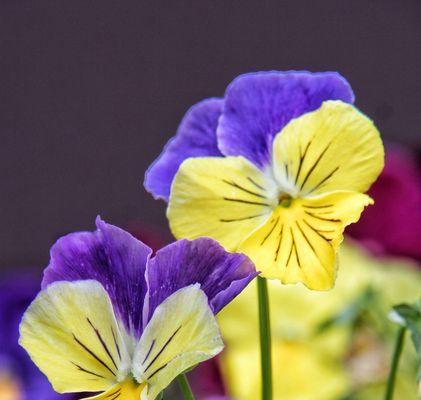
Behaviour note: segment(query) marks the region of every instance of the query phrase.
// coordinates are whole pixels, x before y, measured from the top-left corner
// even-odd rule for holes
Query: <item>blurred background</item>
[[[48,263],[50,247],[59,236],[72,231],[93,229],[95,216],[99,214],[108,222],[125,227],[157,248],[171,239],[165,217],[165,204],[153,200],[142,186],[144,172],[176,130],[183,115],[190,106],[203,98],[223,95],[226,86],[237,75],[245,72],[276,69],[281,70],[339,71],[350,81],[356,95],[356,105],[374,120],[387,143],[387,160],[385,172],[372,193],[377,203],[350,232],[355,240],[344,257],[359,265],[377,265],[360,271],[368,274],[356,291],[339,289],[350,296],[341,296],[308,327],[299,327],[303,332],[334,316],[372,288],[370,274],[385,265],[386,273],[410,269],[408,283],[417,283],[412,289],[402,289],[410,298],[420,294],[420,277],[417,265],[421,259],[420,224],[421,81],[419,74],[421,67],[421,2],[417,0],[292,1],[203,1],[149,2],[138,0],[102,1],[0,0],[0,217],[0,276],[5,281],[15,274],[30,275],[26,283],[2,283],[2,292],[18,287],[2,298],[2,319],[13,320],[4,310],[23,309],[37,290],[41,269]],[[337,380],[340,391],[310,395],[282,397],[286,399],[351,399],[355,389],[348,381]],[[233,372],[235,360],[253,357],[239,351],[225,358],[223,369],[233,385],[244,385]],[[13,391],[15,381],[8,375],[3,381],[0,367],[0,400],[21,399],[17,397],[1,397],[2,385]],[[19,364],[19,349],[10,356],[0,357]],[[344,350],[335,360],[351,360],[350,353]],[[229,334],[233,329],[228,309],[226,326]],[[388,298],[384,301],[382,318],[386,321]],[[206,374],[217,378],[219,373],[213,366]],[[384,371],[374,371],[377,381],[384,379]],[[230,390],[239,398],[247,398],[235,388]],[[214,390],[215,395],[225,395],[220,387]],[[362,256],[355,246],[364,246]],[[382,340],[390,334],[381,332]]]

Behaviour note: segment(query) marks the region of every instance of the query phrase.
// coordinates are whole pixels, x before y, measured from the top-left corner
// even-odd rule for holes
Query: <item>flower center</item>
[[[144,382],[139,384],[134,378],[129,376],[121,385],[120,395],[122,398],[133,399],[139,399],[141,394],[143,390],[147,384]]]
[[[288,208],[291,206],[293,198],[289,194],[285,193],[280,193],[278,197],[278,202],[279,206],[286,208]]]

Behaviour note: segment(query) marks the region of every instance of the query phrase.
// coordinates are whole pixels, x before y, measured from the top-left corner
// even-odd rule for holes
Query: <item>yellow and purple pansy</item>
[[[171,229],[176,238],[197,238],[203,236],[214,238],[229,251],[243,252],[252,259],[263,277],[280,279],[284,283],[302,282],[311,289],[326,290],[332,287],[335,279],[336,255],[346,226],[358,220],[365,206],[372,203],[372,199],[364,194],[383,169],[384,150],[380,136],[372,121],[352,106],[354,95],[347,81],[337,73],[281,72],[248,73],[238,77],[229,85],[223,99],[208,99],[192,107],[183,119],[176,135],[146,173],[145,186],[155,197],[168,201],[167,214]]]
[[[252,263],[245,255],[228,253],[212,239],[182,240],[166,246],[151,258],[151,249],[124,231],[97,219],[97,231],[73,233],[58,240],[51,250],[51,261],[44,274],[43,289],[26,311],[20,326],[20,342],[37,366],[48,378],[56,391],[60,393],[89,392],[102,392],[88,399],[127,400],[144,399],[153,400],[178,375],[197,364],[218,354],[224,348],[214,314],[220,310],[240,292],[257,274]]]

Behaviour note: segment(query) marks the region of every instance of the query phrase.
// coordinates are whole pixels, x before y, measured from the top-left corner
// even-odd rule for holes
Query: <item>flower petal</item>
[[[82,400],[140,400],[142,392],[147,389],[145,384],[139,384],[131,378],[129,378],[124,381],[115,385],[108,390],[98,395],[90,397],[85,398]]]
[[[384,164],[384,150],[379,133],[371,121],[351,105],[338,101],[327,101],[318,110],[304,115],[290,122],[275,139],[273,146],[273,154],[274,174],[281,186],[294,195],[312,196],[337,190],[345,190],[365,192],[380,174]]]
[[[273,139],[291,119],[319,108],[323,101],[336,99],[351,103],[355,100],[348,82],[340,74],[332,72],[320,73],[298,72],[294,71],[284,72],[273,71],[247,74],[240,76],[231,83],[226,92],[223,112],[220,119],[217,131],[219,149],[223,154],[236,156],[240,155],[245,157],[260,167],[264,167],[270,163]]]
[[[343,239],[343,232],[346,226],[357,221],[365,206],[372,204],[372,200],[366,195],[354,192],[338,191],[312,198],[293,200],[289,208],[279,206],[269,221],[241,244],[239,251],[244,252],[255,262],[257,269],[262,271],[262,276],[268,278],[278,278],[284,283],[293,283],[302,282],[311,289],[320,290],[326,290],[332,288],[335,278],[335,272],[336,252]]]
[[[142,326],[143,305],[147,287],[145,277],[146,263],[151,253],[151,249],[120,228],[106,223],[98,218],[96,223],[98,229],[94,232],[81,232],[70,234],[58,240],[51,250],[51,258],[50,263],[44,273],[43,287],[55,281],[72,281],[90,279],[94,279],[102,283],[108,292],[118,316],[124,323],[128,331],[140,337]]]
[[[222,156],[217,146],[216,129],[219,117],[221,113],[223,99],[212,98],[203,101],[195,105],[188,110],[179,127],[176,136],[167,143],[162,153],[149,168],[145,175],[144,187],[156,198],[161,198],[168,201],[172,181],[181,163],[187,158],[192,157]]]
[[[251,163],[242,157],[210,158],[189,158],[181,166],[174,180],[167,212],[171,229],[176,238],[184,238],[193,239],[203,236],[207,236],[215,239],[229,251],[235,251],[239,243],[255,229],[265,222],[270,215],[271,211],[273,193],[277,190],[274,181],[265,175]]]
[[[41,292],[32,303],[24,315],[20,328],[20,343],[29,354],[34,362],[48,378],[57,392],[68,392],[97,391],[107,390],[130,371],[130,358],[128,354],[113,312],[112,304],[107,293],[100,283],[92,280],[74,282],[58,282],[51,285]]]
[[[175,377],[189,368],[218,354],[224,348],[217,323],[212,311],[209,306],[207,297],[198,284],[178,290],[157,307],[150,321],[146,327],[136,348],[133,363],[133,376],[140,382],[148,382],[148,400],[154,400],[157,395],[170,384]]]
[[[171,244],[158,251],[156,255],[149,263],[147,268],[149,311],[149,320],[157,306],[174,292],[192,284],[199,283],[207,296],[211,307],[215,313],[219,312],[224,306],[240,293],[243,289],[257,274],[253,264],[245,255],[228,253],[215,241],[209,238],[200,238],[192,241],[181,240]]]

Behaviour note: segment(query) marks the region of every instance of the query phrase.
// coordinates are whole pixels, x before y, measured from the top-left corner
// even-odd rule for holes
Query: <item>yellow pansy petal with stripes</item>
[[[183,162],[173,182],[167,213],[171,229],[176,238],[185,238],[192,239],[202,236],[206,236],[216,239],[228,250],[235,250],[244,237],[266,222],[276,204],[277,187],[273,179],[266,175],[251,163],[242,157],[210,158],[191,158]]]
[[[147,383],[139,384],[133,379],[130,378],[114,386],[105,392],[93,397],[84,398],[84,400],[150,400],[147,395]]]
[[[116,384],[121,377],[125,377],[129,371],[131,362],[114,315],[112,305],[107,293],[99,282],[91,280],[72,282],[61,282],[53,283],[40,293],[32,303],[24,315],[20,328],[20,343],[29,354],[33,361],[47,377],[57,392],[63,393],[67,392],[100,391],[106,390]]]
[[[343,232],[346,226],[358,220],[365,206],[372,203],[370,197],[360,193],[341,191],[306,199],[302,198],[293,200],[286,206],[279,206],[269,221],[250,236],[240,245],[239,251],[248,255],[256,264],[256,268],[262,272],[261,276],[269,278],[278,278],[284,283],[291,283],[302,282],[311,289],[324,290],[330,289],[334,284],[336,251],[343,238]]]
[[[148,398],[153,399],[179,375],[189,368],[218,354],[223,348],[223,344],[215,317],[208,304],[208,299],[198,284],[178,290],[157,307],[150,321],[146,327],[136,348],[133,360],[133,374],[138,382],[146,381],[148,385]]]
[[[287,192],[294,196],[313,196],[339,190],[347,190],[361,192],[365,192],[380,174],[384,164],[384,151],[380,136],[372,121],[351,105],[338,101],[326,101],[318,110],[306,114],[291,121],[274,140],[273,147],[273,171],[280,185]]]

